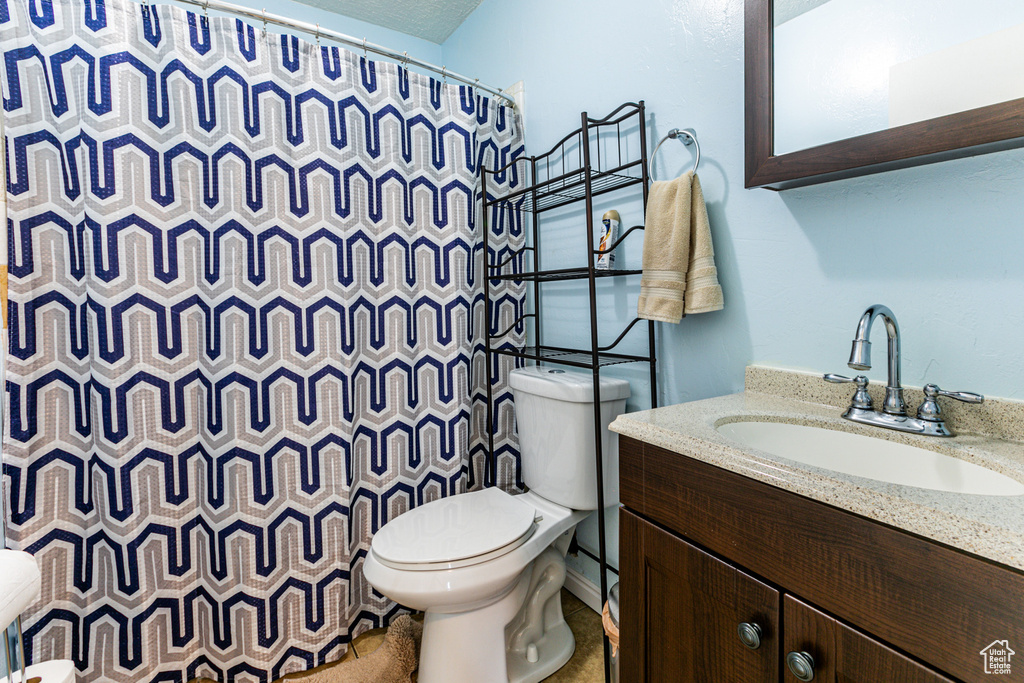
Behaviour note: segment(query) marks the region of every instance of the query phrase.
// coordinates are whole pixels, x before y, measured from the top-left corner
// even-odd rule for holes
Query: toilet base
[[[571,657],[575,648],[574,636],[564,620],[561,605],[561,590],[564,584],[566,573],[563,553],[550,546],[532,564],[531,570],[523,573],[530,574],[530,584],[526,599],[516,616],[506,627],[507,670],[509,683],[535,683],[544,679],[562,667]]]
[[[523,571],[510,591],[490,605],[462,613],[443,613],[428,609],[425,614],[418,679],[422,683],[537,683],[561,668],[571,657],[575,648],[574,638],[562,615],[560,593],[565,577],[564,557],[559,550],[549,547]]]
[[[538,662],[530,663],[522,653],[508,653],[507,670],[509,683],[537,683],[547,678],[563,667],[571,659],[575,649],[575,642],[574,637],[567,623],[563,622],[548,631],[537,645],[538,651]]]

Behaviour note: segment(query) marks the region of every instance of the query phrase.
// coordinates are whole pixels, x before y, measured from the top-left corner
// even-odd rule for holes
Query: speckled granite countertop
[[[1024,571],[1024,496],[993,496],[958,494],[892,484],[808,466],[741,445],[719,434],[714,427],[725,422],[760,420],[789,422],[851,432],[927,448],[990,468],[1024,483],[1024,438],[1014,438],[1024,433],[1024,402],[986,400],[985,411],[969,418],[964,410],[960,425],[953,421],[954,410],[947,416],[953,429],[966,432],[952,438],[925,437],[856,424],[841,418],[842,408],[849,399],[849,385],[839,391],[821,381],[818,375],[753,366],[747,369],[747,390],[743,393],[621,415],[610,425],[613,431],[913,533]],[[917,392],[908,392],[908,404],[916,406]],[[793,394],[813,399],[821,403],[793,399]],[[966,433],[971,426],[979,433]]]

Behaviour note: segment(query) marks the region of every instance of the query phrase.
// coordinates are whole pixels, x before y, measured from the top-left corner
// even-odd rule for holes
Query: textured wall
[[[660,379],[662,404],[686,401],[742,390],[744,367],[753,362],[843,373],[856,320],[866,306],[880,301],[894,309],[903,329],[904,383],[935,382],[943,386],[1024,400],[1024,150],[1015,150],[781,192],[743,189],[743,0],[578,0],[559,2],[486,0],[443,46],[445,63],[491,83],[507,84],[526,79],[528,150],[543,151],[577,123],[580,109],[601,115],[624,100],[646,99],[653,141],[675,126],[696,128],[703,148],[700,174],[709,208],[726,304],[724,311],[685,318],[680,325],[662,326]],[[589,344],[574,313],[585,301],[582,290],[551,293],[545,306],[560,313],[548,322],[548,329]],[[634,315],[629,294],[615,291],[604,299],[608,328],[620,327]],[[659,155],[659,174],[679,173],[691,159],[689,151],[674,143]],[[875,330],[878,359],[870,377],[885,378],[883,330]],[[645,407],[642,373],[636,374],[632,407]]]
[[[654,140],[673,126],[696,127],[702,146],[701,177],[713,226],[718,263],[726,296],[725,311],[686,318],[679,326],[662,326],[662,403],[690,400],[741,390],[745,364],[756,362],[843,372],[855,321],[867,305],[881,301],[895,310],[903,329],[904,375],[906,384],[934,383],[1024,400],[1024,150],[1015,150],[781,192],[743,189],[743,16],[741,0],[599,0],[553,3],[530,0],[515,3],[487,0],[443,46],[445,63],[499,85],[525,79],[528,104],[526,127],[529,149],[540,152],[577,123],[580,109],[601,114],[625,100],[645,98]],[[674,142],[659,154],[658,174],[677,173],[690,163],[690,152]],[[628,321],[631,310],[612,306],[608,310]],[[870,372],[872,378],[884,378],[884,363]]]

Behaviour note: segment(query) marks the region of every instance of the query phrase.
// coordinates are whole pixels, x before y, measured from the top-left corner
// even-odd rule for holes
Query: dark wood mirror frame
[[[1024,146],[1024,98],[1010,101],[866,134],[794,152],[775,156],[773,148],[774,122],[773,87],[773,0],[745,0],[745,187],[750,188],[763,187],[778,190]]]

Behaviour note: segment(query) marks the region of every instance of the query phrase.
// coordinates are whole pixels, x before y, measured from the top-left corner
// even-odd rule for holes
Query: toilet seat
[[[392,568],[415,571],[430,571],[463,567],[481,563],[506,554],[525,543],[535,532],[537,510],[530,504],[497,488],[496,487],[440,499],[418,507],[388,522],[374,536],[371,543],[373,553],[381,563]]]

